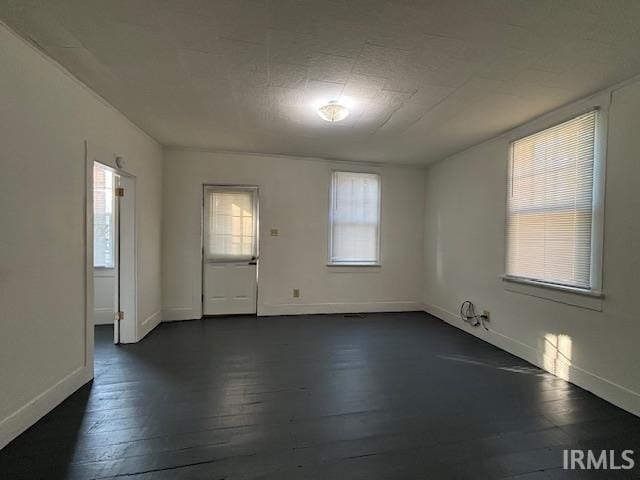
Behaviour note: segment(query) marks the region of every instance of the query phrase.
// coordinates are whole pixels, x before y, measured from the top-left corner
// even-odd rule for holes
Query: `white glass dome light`
[[[327,104],[322,106],[318,109],[318,113],[321,118],[326,121],[333,123],[338,122],[346,118],[349,114],[349,110],[345,107],[337,103],[337,101],[332,101]]]

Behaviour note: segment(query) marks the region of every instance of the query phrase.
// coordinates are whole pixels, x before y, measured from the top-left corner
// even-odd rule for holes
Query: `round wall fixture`
[[[319,108],[318,111],[319,116],[325,121],[333,123],[338,122],[346,118],[349,114],[349,110],[345,107],[337,103],[337,101],[332,101],[327,104]]]

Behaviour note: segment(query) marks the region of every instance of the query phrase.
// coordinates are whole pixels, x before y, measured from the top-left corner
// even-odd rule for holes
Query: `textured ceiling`
[[[46,51],[163,144],[229,150],[300,155],[349,160],[421,163],[437,160],[497,134],[552,109],[640,72],[640,0],[603,0],[395,0],[0,0],[0,18]],[[315,111],[323,102],[338,99],[351,110],[351,115],[339,124],[324,123]]]

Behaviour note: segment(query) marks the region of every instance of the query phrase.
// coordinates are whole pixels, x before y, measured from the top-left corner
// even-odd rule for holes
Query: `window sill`
[[[329,267],[381,267],[381,263],[348,263],[344,262],[346,263],[327,263],[326,266]]]
[[[115,275],[115,269],[112,267],[94,267],[94,277],[97,278],[113,278]]]
[[[337,274],[342,273],[355,273],[359,274],[372,273],[379,273],[381,269],[381,264],[378,263],[374,264],[350,263],[327,263],[326,266],[328,272]]]
[[[502,279],[505,290],[526,295],[532,296],[596,311],[602,311],[602,307],[604,295],[600,292],[552,284],[503,275]]]

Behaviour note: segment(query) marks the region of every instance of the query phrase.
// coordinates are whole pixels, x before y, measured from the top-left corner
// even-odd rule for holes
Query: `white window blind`
[[[379,230],[380,208],[380,177],[376,174],[348,172],[334,172],[332,180],[331,215],[330,264],[377,264],[379,260]]]
[[[561,124],[516,141],[511,144],[511,155],[508,191],[507,247],[506,272],[508,276],[591,290],[594,171],[597,112],[593,111]]]
[[[96,164],[93,171],[94,185],[94,267],[114,268],[114,217],[113,213],[114,201],[114,177],[113,172]]]
[[[207,188],[205,192],[205,232],[204,247],[206,260],[235,261],[249,260],[256,255],[256,222],[254,204],[254,192],[247,190],[236,191]]]

